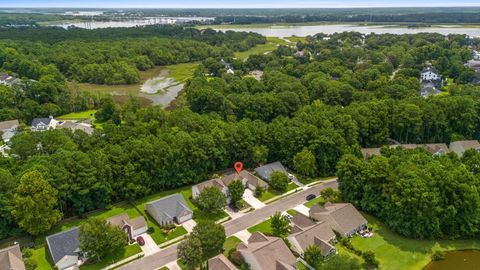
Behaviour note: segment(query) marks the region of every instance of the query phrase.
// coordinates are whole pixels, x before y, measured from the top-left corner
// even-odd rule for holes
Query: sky
[[[81,8],[309,8],[307,7],[328,8],[363,7],[411,7],[446,6],[480,6],[480,0],[460,0],[456,1],[450,0],[370,0],[342,0],[338,1],[326,0],[301,0],[297,1],[293,0],[226,0],[138,0],[134,1],[130,0],[0,0],[0,7],[63,7],[72,8],[76,7]]]

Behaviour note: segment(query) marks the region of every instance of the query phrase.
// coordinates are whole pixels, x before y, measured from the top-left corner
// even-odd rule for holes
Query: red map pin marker
[[[243,170],[243,163],[239,161],[238,161],[234,163],[234,167],[238,174],[239,173]]]

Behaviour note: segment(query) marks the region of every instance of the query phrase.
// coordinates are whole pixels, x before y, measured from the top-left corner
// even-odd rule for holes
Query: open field
[[[246,59],[251,55],[260,54],[264,54],[273,51],[280,45],[291,45],[286,41],[276,37],[267,37],[267,43],[258,45],[246,51],[242,52],[235,52],[235,57],[239,59],[245,60]]]
[[[354,237],[351,242],[355,247],[363,251],[371,250],[375,253],[376,257],[380,263],[380,269],[397,270],[418,270],[422,269],[430,262],[432,253],[438,250],[444,251],[472,249],[480,249],[480,241],[476,240],[418,240],[405,238],[389,230],[384,224],[374,217],[364,214],[368,221],[370,226],[374,228],[374,236],[370,238]]]

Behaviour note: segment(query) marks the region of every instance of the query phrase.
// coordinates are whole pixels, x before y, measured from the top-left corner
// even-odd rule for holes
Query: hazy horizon
[[[39,0],[24,0],[12,1],[0,0],[0,7],[5,8],[102,8],[219,8],[217,9],[226,8],[326,8],[364,8],[413,7],[480,7],[480,1],[473,1],[469,0],[452,2],[454,1],[439,0],[435,1],[431,0],[417,1],[412,0],[396,1],[386,1],[372,0],[368,1],[360,0],[348,0],[338,3],[322,0],[304,0],[295,2],[284,0],[244,0],[240,3],[237,1],[233,2],[214,0],[194,1],[196,0],[187,0],[179,2],[174,0],[155,1],[153,0],[139,0],[134,2],[125,0],[107,0],[101,1],[87,0],[81,1],[75,0],[71,1],[59,0],[49,0],[45,1]]]

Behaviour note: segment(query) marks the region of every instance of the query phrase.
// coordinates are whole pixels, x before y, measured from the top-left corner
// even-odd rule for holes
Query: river
[[[392,34],[412,34],[425,32],[438,33],[445,35],[452,34],[465,34],[474,37],[480,37],[480,27],[476,28],[472,27],[462,27],[458,25],[447,25],[419,28],[410,28],[391,25],[376,25],[366,26],[342,24],[321,24],[317,25],[303,25],[281,26],[260,26],[242,27],[237,25],[232,27],[225,26],[225,25],[218,27],[212,26],[212,28],[218,31],[225,31],[229,30],[236,31],[240,31],[255,32],[265,36],[280,37],[280,38],[294,36],[303,37],[319,33],[330,34],[348,31],[353,31],[368,34],[372,33],[381,34],[389,33]]]
[[[475,270],[480,269],[480,251],[470,250],[468,251],[453,251],[446,253],[445,257],[443,260],[431,262],[428,266],[423,269],[425,270],[453,270],[451,269],[460,270]]]
[[[47,25],[50,26],[54,26],[66,28],[72,26],[89,29],[106,28],[133,27],[149,25],[160,24],[174,24],[185,23],[193,21],[209,21],[215,19],[210,17],[146,17],[144,18],[131,20],[111,21],[70,21],[54,22]]]

